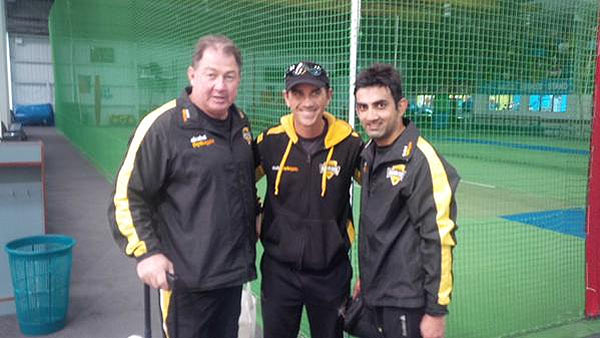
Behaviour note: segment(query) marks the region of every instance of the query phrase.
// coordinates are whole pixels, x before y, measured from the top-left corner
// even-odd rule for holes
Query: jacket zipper
[[[234,143],[235,136],[239,132],[240,128],[234,128],[232,120],[232,127],[231,125],[228,141],[229,148],[231,161],[234,162],[236,157],[235,158],[233,142]],[[244,198],[243,193],[241,196],[241,201],[244,212],[242,222],[247,220],[250,212],[247,208],[247,202]],[[247,263],[251,263],[250,254],[245,255],[246,261]],[[245,225],[244,229],[244,233],[249,237],[249,229]],[[248,270],[248,274],[251,274],[252,269],[249,266]],[[234,168],[237,168],[237,165],[234,164]],[[253,221],[255,222],[255,218]]]
[[[312,170],[312,158],[310,153],[305,151],[299,144],[297,144],[298,150],[302,152],[306,152],[307,155],[306,160],[308,164],[308,168],[306,172],[308,177],[307,181],[308,187],[306,197],[307,203],[306,205],[308,206],[307,210],[306,219],[311,213],[311,206],[310,201],[312,181],[311,168]],[[303,268],[303,259],[306,242],[307,236],[308,238],[308,233],[306,228],[302,228],[303,235],[300,236],[301,240],[301,248],[300,255],[298,258],[298,268],[301,269]]]

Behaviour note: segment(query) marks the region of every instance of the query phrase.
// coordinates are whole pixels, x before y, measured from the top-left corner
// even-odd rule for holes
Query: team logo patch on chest
[[[394,186],[401,182],[403,179],[406,173],[406,165],[402,164],[398,164],[387,168],[386,177],[387,178],[389,178],[393,186]]]
[[[248,127],[244,127],[242,130],[242,135],[244,139],[248,144],[249,145],[251,145],[252,140],[252,136],[250,131]]]
[[[207,146],[211,145],[215,143],[215,141],[213,138],[209,138],[205,135],[200,134],[200,135],[192,137],[190,140],[190,144],[191,143],[193,148],[198,148]]]
[[[331,179],[334,175],[337,176],[339,175],[341,168],[338,164],[337,161],[331,160],[326,164],[324,163],[319,164],[319,170],[320,174],[324,174],[322,173],[325,172],[327,173],[325,174],[327,179]]]

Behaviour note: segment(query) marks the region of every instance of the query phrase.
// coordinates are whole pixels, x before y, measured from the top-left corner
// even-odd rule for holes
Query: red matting
[[[598,56],[600,55],[600,29],[597,30],[597,47],[594,100],[590,154],[589,182],[588,193],[588,205],[586,227],[586,298],[585,312],[587,317],[596,317],[600,316],[600,64]],[[600,16],[598,20],[600,22]]]

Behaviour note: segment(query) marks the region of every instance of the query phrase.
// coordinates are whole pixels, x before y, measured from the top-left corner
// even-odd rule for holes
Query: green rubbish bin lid
[[[42,235],[25,237],[11,241],[5,245],[5,251],[11,255],[24,256],[33,255],[58,253],[69,250],[76,245],[76,240],[71,237],[63,235],[56,235]]]

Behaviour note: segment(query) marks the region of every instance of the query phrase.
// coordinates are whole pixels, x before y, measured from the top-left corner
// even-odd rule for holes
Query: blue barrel
[[[14,291],[18,322],[22,333],[26,335],[45,335],[59,330],[65,327],[69,298],[70,275],[72,262],[72,249],[76,242],[73,238],[61,235],[44,235],[27,237],[15,240],[6,244],[5,249],[9,257],[9,264]]]
[[[54,125],[54,114],[53,109],[51,104],[47,103],[48,104],[21,105],[16,105],[14,112],[14,121],[22,124],[23,125],[44,125],[49,126]]]

